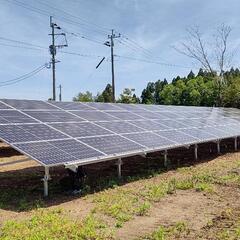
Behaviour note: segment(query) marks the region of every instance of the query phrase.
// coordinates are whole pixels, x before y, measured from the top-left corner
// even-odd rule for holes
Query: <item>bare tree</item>
[[[228,39],[231,32],[231,27],[224,24],[223,24],[219,27],[218,27],[216,32],[215,39],[215,56],[218,67],[219,65],[220,75],[223,75],[225,68],[229,66],[232,60],[232,53],[229,52],[227,48],[228,46]]]
[[[227,66],[228,67],[232,59],[232,55],[233,54],[229,53],[228,44],[229,36],[231,32],[231,28],[223,23],[221,26],[216,29],[216,33],[214,35],[214,40],[212,44],[211,44],[204,39],[202,34],[198,26],[191,27],[187,29],[187,39],[185,42],[181,42],[179,47],[174,47],[175,50],[184,55],[194,59],[200,63],[203,68],[207,71],[211,73],[219,72],[222,76]]]
[[[214,33],[213,38],[212,44],[204,40],[203,36],[198,27],[192,27],[187,29],[187,39],[185,42],[181,42],[179,47],[174,47],[178,52],[195,60],[199,62],[204,70],[213,74],[220,73],[215,77],[216,82],[215,82],[218,90],[218,94],[217,105],[221,107],[222,101],[222,92],[224,85],[226,82],[224,79],[224,73],[226,69],[230,66],[232,60],[233,54],[228,47],[229,38],[231,31],[231,27],[223,24],[216,29],[215,35]]]

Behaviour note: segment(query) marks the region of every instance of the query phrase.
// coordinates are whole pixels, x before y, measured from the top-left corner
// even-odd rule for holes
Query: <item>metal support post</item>
[[[217,141],[217,153],[220,154],[221,153],[220,146],[220,141],[221,140]]]
[[[43,179],[44,185],[44,197],[48,197],[49,193],[48,182],[50,180],[49,167],[45,167],[45,174]]]
[[[164,167],[166,167],[167,169],[168,165],[168,161],[167,154],[167,150],[165,150],[164,153]]]
[[[121,168],[123,163],[121,158],[119,158],[117,163],[118,173],[118,178],[120,179],[122,177]]]
[[[195,160],[198,160],[198,145],[196,143],[194,147]]]
[[[234,142],[234,148],[236,152],[238,149],[237,141],[237,137],[235,137]]]

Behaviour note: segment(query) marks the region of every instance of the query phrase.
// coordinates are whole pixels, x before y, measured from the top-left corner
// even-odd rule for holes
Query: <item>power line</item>
[[[10,80],[2,81],[0,83],[0,87],[11,85],[15,84],[31,77],[35,75],[47,67],[46,64],[44,64],[40,66],[32,71],[28,73],[18,77]]]
[[[3,37],[0,37],[1,40],[8,41],[24,45],[31,46],[43,49],[45,49],[47,48],[39,45],[38,45],[22,41],[12,39]]]
[[[0,43],[1,46],[5,46],[10,47],[19,48],[33,50],[42,51],[42,50],[38,48],[34,48],[22,46],[8,44]]]
[[[85,54],[73,52],[61,51],[61,50],[58,52],[66,54],[79,56],[83,57],[96,58],[103,58],[104,56],[97,55]]]
[[[167,63],[161,62],[153,61],[142,59],[132,57],[126,56],[115,55],[116,57],[123,58],[127,59],[132,60],[143,62],[156,64],[165,66],[170,67],[174,67],[183,68],[192,69],[192,67],[188,66],[179,65]]]
[[[75,32],[69,32],[67,29],[63,28],[61,29],[66,33],[71,35],[72,36],[83,39],[93,42],[98,43],[96,44],[104,45],[103,41],[93,38],[92,38],[88,36],[83,36],[82,34]]]
[[[50,17],[51,16],[55,16],[53,17],[63,22],[67,22],[68,24],[77,25],[78,27],[81,26],[81,28],[85,28],[88,31],[92,31],[97,32],[102,34],[106,34],[106,31],[103,31],[98,29],[94,29],[89,26],[86,25],[86,23],[77,22],[77,21],[69,19],[69,18],[61,16],[57,16],[55,13],[48,11],[44,10],[40,8],[35,7],[17,0],[4,0],[12,4],[14,4],[21,7],[36,13],[46,16]],[[74,16],[77,18],[79,17]],[[70,13],[69,15],[71,15]]]
[[[102,30],[107,31],[109,31],[112,30],[105,27],[103,27],[92,22],[90,22],[84,19],[74,15],[63,10],[52,6],[50,4],[46,4],[44,1],[44,3],[40,1],[37,2],[40,4],[46,6],[58,11],[59,12],[60,12],[71,17],[79,20],[83,22],[87,25],[88,25],[92,26],[91,25]]]

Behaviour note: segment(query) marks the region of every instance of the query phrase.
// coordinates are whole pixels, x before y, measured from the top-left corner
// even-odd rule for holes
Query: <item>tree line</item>
[[[120,103],[133,103],[152,104],[175,105],[198,106],[208,106],[231,107],[240,108],[240,70],[237,68],[232,68],[223,74],[224,83],[219,89],[218,73],[207,72],[200,68],[200,69],[196,75],[192,71],[185,77],[176,76],[169,84],[166,79],[148,83],[146,87],[142,91],[141,96],[137,97],[133,89],[125,88],[116,101]],[[107,84],[106,88],[95,96],[90,92],[80,93],[72,99],[75,101],[92,102],[92,101],[99,102],[111,102],[112,88],[110,84]]]

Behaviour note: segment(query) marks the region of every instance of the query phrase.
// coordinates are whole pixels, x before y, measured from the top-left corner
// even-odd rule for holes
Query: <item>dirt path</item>
[[[171,195],[164,199],[154,206],[148,216],[142,217],[137,217],[131,221],[118,231],[116,235],[118,239],[129,239],[129,240],[138,238],[154,231],[160,226],[166,226],[173,225],[179,222],[184,222],[188,223],[188,227],[193,231],[200,231],[210,221],[220,214],[221,214],[222,210],[231,207],[235,206],[239,199],[240,195],[240,191],[236,192],[231,195],[231,201],[233,201],[233,204],[222,196],[214,194],[205,194],[200,192],[192,191],[179,191],[175,194]]]

